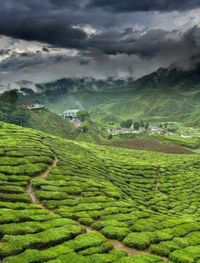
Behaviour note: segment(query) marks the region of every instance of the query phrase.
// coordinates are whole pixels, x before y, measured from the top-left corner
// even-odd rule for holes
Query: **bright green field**
[[[0,228],[0,260],[4,263],[28,263],[32,262],[66,263],[102,263],[106,262],[127,263],[159,263],[163,262],[186,263],[200,263],[200,159],[199,155],[174,155],[99,146],[85,143],[66,140],[29,129],[1,123],[0,128]],[[123,244],[134,249],[129,257],[125,251]],[[46,178],[38,178],[44,171],[48,171]],[[32,194],[28,191],[30,180],[32,184]],[[55,163],[55,159],[59,159],[54,169],[51,165]],[[118,240],[120,245],[116,246],[112,240]],[[33,203],[33,194],[38,202]]]

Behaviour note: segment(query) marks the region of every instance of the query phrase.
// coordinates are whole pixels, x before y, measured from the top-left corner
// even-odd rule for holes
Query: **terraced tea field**
[[[4,263],[40,263],[44,262],[55,263],[102,263],[106,262],[127,263],[159,263],[163,262],[186,263],[200,263],[200,159],[199,155],[186,154],[182,155],[157,153],[99,146],[65,140],[32,130],[1,123],[0,129],[0,260]]]

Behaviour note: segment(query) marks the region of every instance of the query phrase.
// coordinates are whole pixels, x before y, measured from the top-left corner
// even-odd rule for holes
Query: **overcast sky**
[[[76,77],[89,76],[99,78],[104,78],[110,76],[122,78],[129,77],[138,78],[155,70],[160,67],[166,67],[177,61],[184,61],[184,66],[191,56],[198,54],[200,46],[200,0],[73,0],[0,0],[0,85],[24,79],[36,82],[43,82],[65,77]]]

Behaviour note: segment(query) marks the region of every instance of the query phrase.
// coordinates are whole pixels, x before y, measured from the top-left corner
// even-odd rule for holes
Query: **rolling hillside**
[[[60,116],[45,109],[41,109],[41,110],[30,111],[30,116],[26,124],[26,127],[29,127],[38,130],[48,133],[65,138],[72,138],[76,136],[75,128],[74,127],[69,121],[65,120],[63,120]]]
[[[52,112],[60,113],[66,109],[75,108],[86,109],[90,111],[96,119],[105,122],[115,122],[119,123],[122,119],[132,118],[136,119],[147,118],[155,120],[176,120],[184,122],[187,125],[200,126],[200,121],[199,112],[200,108],[199,104],[200,100],[200,72],[199,67],[190,71],[184,71],[171,67],[168,69],[160,69],[153,73],[135,81],[133,79],[121,80],[108,79],[102,81],[91,79],[65,79],[50,83],[39,85],[38,88],[41,92],[34,95],[45,104]]]
[[[0,159],[0,224],[0,260],[4,263],[34,263],[39,262],[60,263],[64,262],[97,263],[115,262],[120,263],[160,263],[164,262],[177,263],[200,262],[200,224],[199,220],[200,210],[199,198],[200,186],[199,177],[200,160],[199,155],[186,154],[182,155],[174,155],[106,147],[66,140],[37,131],[3,123],[1,123],[0,134],[1,138]]]

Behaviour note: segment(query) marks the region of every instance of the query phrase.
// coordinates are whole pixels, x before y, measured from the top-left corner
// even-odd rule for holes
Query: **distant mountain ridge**
[[[26,80],[22,80],[12,83],[8,84],[6,88],[9,90],[12,89],[17,89],[23,91],[23,92],[30,89],[37,93],[43,93],[48,95],[58,91],[58,94],[67,92],[74,93],[82,91],[107,92],[114,91],[123,91],[140,88],[141,89],[155,88],[160,87],[160,85],[168,87],[178,84],[182,83],[182,87],[185,89],[194,87],[196,85],[200,84],[200,63],[197,62],[200,60],[200,54],[199,56],[191,57],[190,59],[191,68],[184,69],[184,65],[182,68],[180,62],[174,63],[170,67],[166,68],[160,68],[156,71],[142,77],[136,80],[132,78],[124,79],[118,79],[110,77],[106,79],[97,79],[89,77],[77,78],[64,78],[49,82],[43,83],[36,83]]]
[[[136,80],[132,78],[124,79],[106,78],[108,79],[97,79],[85,77],[86,78],[64,78],[60,79],[50,82],[39,84],[24,80],[8,85],[8,89],[16,88],[23,91],[23,90],[30,89],[34,91],[34,92],[43,93],[47,95],[51,94],[55,92],[62,93],[71,92],[69,93],[74,93],[82,91],[104,92],[117,91],[123,91],[140,88],[141,89],[155,88],[160,87],[160,85],[168,87],[178,84],[182,83],[182,89],[189,89],[194,87],[200,84],[200,65],[190,70],[184,70],[173,65],[168,68],[160,68],[156,71],[150,74],[144,76]]]
[[[83,78],[79,79],[73,78],[65,78],[52,82],[40,84],[35,84],[36,92],[29,88],[32,84],[25,85],[22,81],[21,90],[21,95],[22,99],[27,100],[33,99],[45,104],[49,110],[56,113],[60,113],[68,109],[79,108],[89,110],[94,118],[104,122],[113,123],[120,123],[122,120],[130,118],[137,119],[145,118],[163,120],[172,120],[184,122],[189,125],[200,125],[200,68],[198,65],[190,70],[184,70],[173,65],[168,68],[161,68],[156,71],[137,80],[130,78],[124,80],[110,78],[103,80],[99,80],[91,78]]]
[[[157,88],[161,86],[161,85],[164,86],[168,87],[180,84],[183,89],[190,89],[200,84],[200,68],[199,66],[194,69],[188,70],[184,70],[180,68],[173,67],[165,68],[161,68],[156,71],[137,80],[134,83],[136,87],[147,88]]]

